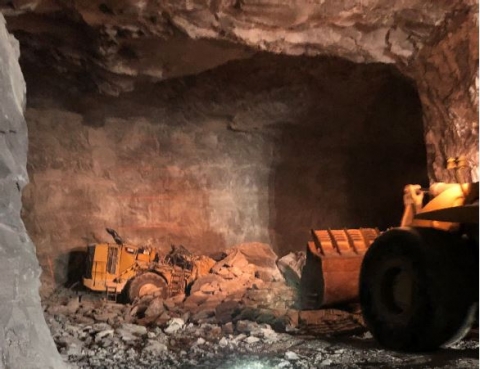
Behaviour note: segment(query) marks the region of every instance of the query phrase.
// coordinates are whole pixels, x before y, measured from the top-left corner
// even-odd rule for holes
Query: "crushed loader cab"
[[[132,301],[147,294],[155,293],[165,298],[185,291],[186,287],[200,276],[206,274],[215,262],[207,257],[200,257],[192,254],[182,246],[177,247],[173,246],[171,251],[165,257],[161,257],[157,250],[151,247],[143,247],[125,244],[115,231],[107,229],[114,239],[116,244],[106,243],[95,244],[87,246],[87,261],[83,282],[84,286],[94,291],[107,292],[107,298],[112,297],[116,298],[118,294],[124,293],[127,300]]]

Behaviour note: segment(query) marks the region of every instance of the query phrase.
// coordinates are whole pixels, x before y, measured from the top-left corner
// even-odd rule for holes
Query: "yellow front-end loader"
[[[128,301],[133,301],[137,298],[154,293],[164,298],[183,292],[197,278],[208,273],[216,261],[204,256],[195,256],[181,246],[177,247],[172,246],[172,250],[165,257],[161,256],[157,250],[151,247],[125,244],[115,231],[107,228],[107,232],[115,239],[115,244],[109,243],[92,244],[87,247],[87,259],[83,285],[91,290],[106,292],[108,299],[112,298],[116,300],[117,296],[123,293]]]
[[[460,158],[449,160],[450,169],[455,169],[458,183],[436,183],[424,190],[418,185],[407,185],[404,191],[404,212],[400,226],[381,233],[373,229],[312,231],[314,241],[307,246],[307,258],[301,281],[301,299],[303,309],[315,309],[359,300],[366,325],[379,343],[390,349],[408,351],[422,351],[434,349],[458,341],[468,332],[478,313],[479,231],[479,183],[466,183],[458,174],[465,166],[465,159]],[[431,198],[425,202],[425,193]]]
[[[428,192],[432,199],[423,207],[423,192],[419,186],[409,186],[405,188],[406,207],[401,227],[390,229],[377,238],[366,253],[361,266],[359,291],[363,317],[374,338],[386,348],[404,351],[426,351],[449,345],[463,338],[469,331],[478,314],[479,282],[478,276],[479,270],[479,183],[465,183],[457,176],[458,183],[438,183],[431,186]],[[463,159],[452,161],[460,169],[465,166]]]

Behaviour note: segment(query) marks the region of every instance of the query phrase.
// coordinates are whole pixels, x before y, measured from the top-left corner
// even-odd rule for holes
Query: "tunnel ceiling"
[[[386,0],[352,1],[299,1],[291,2],[247,0],[195,1],[145,1],[131,0],[89,1],[19,0],[9,2],[2,10],[7,17],[8,27],[19,39],[22,44],[23,60],[27,62],[52,64],[69,75],[87,71],[93,84],[103,93],[114,95],[133,88],[137,79],[148,79],[157,81],[210,69],[229,60],[249,57],[257,50],[294,55],[328,55],[339,56],[355,62],[372,62],[395,63],[403,68],[411,66],[422,50],[444,34],[448,21],[469,10],[473,3],[453,1],[411,1],[393,2]]]
[[[394,64],[401,72],[415,80],[423,107],[430,180],[451,180],[452,176],[443,167],[448,156],[466,155],[472,168],[472,178],[477,180],[478,110],[478,4],[475,0],[450,1],[432,1],[416,0],[393,2],[388,0],[340,1],[335,0],[282,2],[269,0],[167,1],[110,0],[100,1],[13,0],[0,7],[7,20],[8,29],[20,40],[22,53],[21,67],[37,69],[42,65],[52,66],[77,89],[92,89],[107,95],[114,95],[133,90],[140,82],[153,81],[194,74],[216,67],[231,60],[248,58],[260,50],[281,54],[314,56],[321,55],[341,57],[359,63],[377,62]]]

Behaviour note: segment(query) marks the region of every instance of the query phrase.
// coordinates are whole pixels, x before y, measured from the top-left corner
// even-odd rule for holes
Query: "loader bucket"
[[[377,228],[359,228],[361,229],[325,230],[312,230],[313,241],[307,243],[306,262],[301,274],[300,293],[301,304],[303,310],[314,310],[329,306],[356,301],[358,297],[359,276],[362,260],[368,248],[380,233]]]

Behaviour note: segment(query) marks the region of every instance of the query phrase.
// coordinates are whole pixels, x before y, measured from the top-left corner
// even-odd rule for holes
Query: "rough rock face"
[[[478,159],[475,153],[478,140],[477,111],[478,71],[478,2],[473,0],[451,1],[423,1],[394,2],[383,0],[353,1],[349,0],[305,1],[286,2],[263,0],[224,0],[212,2],[196,1],[90,1],[16,0],[1,8],[9,17],[10,27],[25,46],[25,59],[33,63],[54,64],[68,76],[76,78],[76,83],[96,86],[102,93],[115,94],[132,90],[139,79],[159,80],[192,73],[215,67],[229,60],[249,57],[253,50],[264,50],[280,54],[299,55],[333,55],[361,63],[377,62],[391,63],[416,80],[425,112],[426,141],[429,146],[430,180],[448,180],[452,177],[444,168],[446,158],[451,155],[468,155],[474,180],[478,178]]]
[[[30,240],[20,217],[21,201],[21,192],[28,180],[26,171],[27,147],[27,134],[23,111],[25,104],[25,84],[18,63],[19,50],[17,41],[6,31],[4,18],[0,15],[0,137],[2,150],[0,156],[0,190],[1,194],[0,217],[0,269],[2,273],[0,285],[0,368],[63,368],[62,362],[57,352],[42,313],[38,291],[40,268],[36,259],[34,245]]]
[[[473,168],[472,179],[478,179],[478,157],[476,153],[478,142],[478,5],[476,1],[430,1],[416,0],[393,3],[385,0],[343,1],[330,0],[315,2],[306,1],[286,2],[265,0],[219,1],[214,2],[192,1],[91,1],[13,0],[0,7],[8,17],[9,28],[21,40],[25,69],[33,69],[41,65],[52,65],[81,92],[96,89],[104,94],[117,95],[133,89],[143,81],[161,81],[169,78],[193,74],[216,67],[228,61],[251,57],[257,49],[280,54],[319,56],[327,55],[345,58],[358,63],[373,62],[390,63],[415,80],[423,106],[430,175],[430,180],[449,180],[451,175],[443,169],[445,159],[451,155],[466,154]],[[18,215],[21,206],[19,192],[26,182],[25,165],[25,129],[21,115],[22,99],[18,84],[12,82],[20,72],[4,69],[13,63],[13,53],[6,33],[2,32],[3,44],[0,56],[10,61],[2,63],[2,80],[7,86],[1,90],[9,104],[3,104],[2,134],[4,141],[0,173],[4,173],[1,185],[3,206],[1,216],[3,227],[1,253],[5,287],[2,292],[2,367],[54,367],[58,362],[52,352],[50,338],[45,334],[36,293],[38,269],[33,250]],[[104,143],[119,137],[108,138],[94,131],[91,136],[98,150],[91,153],[101,156],[104,164],[110,166],[118,155],[105,149]],[[93,160],[90,164],[72,161],[82,169],[95,170],[102,175],[106,171]],[[106,126],[117,123],[102,116],[102,108],[88,116],[94,122],[103,121]],[[229,130],[242,132],[253,127],[227,119]],[[189,136],[181,134],[181,124],[176,127],[179,132],[172,141],[188,147]],[[63,173],[63,163],[59,159],[52,168],[57,177]],[[61,195],[47,198],[46,202],[65,204]],[[66,115],[76,124],[83,120],[76,115]],[[356,203],[357,212],[363,212],[366,204]],[[175,179],[178,172],[174,166],[170,179]],[[59,113],[50,115],[56,124]],[[111,185],[107,175],[103,184]],[[285,137],[290,138],[290,131],[284,131]],[[55,192],[55,183],[47,183],[52,188]],[[286,222],[275,224],[281,229]],[[72,220],[79,214],[72,211]],[[53,146],[61,146],[60,142],[53,142]],[[98,205],[86,203],[93,208]],[[75,222],[64,222],[70,226]]]
[[[240,45],[246,45],[256,49],[291,55],[334,55],[357,62],[380,62],[384,63],[409,62],[445,20],[459,9],[474,8],[474,1],[442,2],[417,0],[397,3],[382,0],[352,1],[301,1],[287,2],[259,0],[230,1],[225,0],[209,3],[202,1],[108,1],[73,1],[66,3],[49,0],[10,1],[10,6],[3,6],[3,12],[11,17],[11,29],[20,32],[26,41],[36,41],[29,51],[36,53],[43,52],[57,61],[72,66],[89,60],[89,68],[122,77],[143,75],[158,79],[164,79],[213,67],[231,58],[238,58],[242,53],[229,53],[219,49],[215,52],[214,48],[220,45],[217,41],[228,41],[238,45],[227,44],[231,49],[246,50]],[[55,50],[44,49],[53,38],[59,41]],[[210,60],[198,59],[200,49],[205,50]],[[188,56],[194,51],[195,63]],[[118,88],[104,92],[119,93]],[[197,50],[192,50],[192,45],[197,45]]]
[[[425,138],[427,145],[427,152],[430,178],[445,181],[453,180],[451,173],[445,173],[444,167],[446,159],[464,154],[469,160],[472,181],[479,181],[478,158],[478,68],[478,11],[460,10],[452,14],[444,26],[441,33],[436,36],[436,41],[422,50],[413,65],[411,74],[417,82],[425,118]]]
[[[47,275],[55,274],[59,282],[65,278],[71,251],[85,247],[89,242],[112,241],[103,228],[112,227],[132,243],[151,243],[167,252],[172,244],[181,244],[197,254],[208,254],[245,242],[261,242],[271,244],[279,255],[304,249],[311,228],[376,226],[382,229],[399,224],[402,211],[402,190],[406,183],[427,183],[420,103],[412,85],[389,66],[355,64],[341,59],[290,57],[262,54],[247,60],[235,61],[197,76],[167,81],[155,86],[146,86],[118,97],[99,97],[71,92],[67,87],[59,89],[61,78],[41,77],[42,73],[26,74],[29,81],[27,119],[30,134],[29,167],[31,182],[24,194],[24,219]]]

